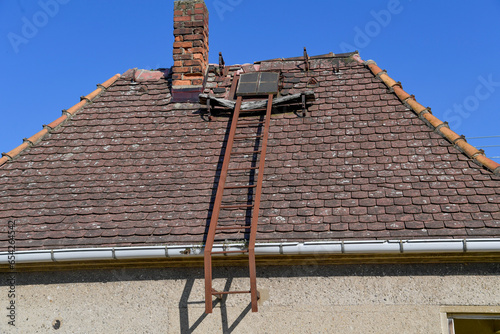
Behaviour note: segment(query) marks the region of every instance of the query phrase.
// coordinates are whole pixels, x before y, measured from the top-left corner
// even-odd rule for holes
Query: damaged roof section
[[[314,77],[306,75],[309,79],[305,82],[301,82],[294,72],[300,72],[303,74],[309,74],[308,70],[329,69],[333,68],[336,72],[340,67],[355,61],[353,56],[358,53],[336,54],[331,53],[324,55],[308,58],[311,60],[312,68],[308,68],[302,57],[286,58],[282,58],[240,65],[224,66],[220,67],[212,64],[209,67],[205,88],[203,93],[212,95],[218,98],[229,99],[234,99],[237,81],[236,78],[243,74],[259,72],[274,72],[280,74],[279,81],[279,96],[283,96],[300,93],[306,88],[315,88],[309,84]]]
[[[500,236],[500,179],[496,165],[460,140],[440,121],[436,119],[371,62],[364,63],[354,54],[309,57],[308,66],[302,58],[270,60],[253,64],[225,66],[210,65],[203,93],[220,99],[233,100],[236,75],[258,71],[272,71],[280,74],[278,99],[312,90],[316,99],[308,104],[308,117],[300,117],[291,110],[282,110],[272,116],[257,238],[258,242],[380,239],[487,238]],[[50,249],[86,247],[180,244],[203,244],[221,167],[229,119],[225,113],[209,122],[202,118],[206,106],[195,103],[171,103],[171,71],[147,71],[131,69],[95,95],[91,95],[67,111],[72,117],[57,124],[29,145],[3,158],[4,165],[0,169],[0,194],[4,203],[0,208],[0,220],[16,219],[16,246],[20,249]],[[229,231],[224,236],[229,240],[238,239],[237,235]],[[5,242],[8,233],[0,233],[0,239]]]

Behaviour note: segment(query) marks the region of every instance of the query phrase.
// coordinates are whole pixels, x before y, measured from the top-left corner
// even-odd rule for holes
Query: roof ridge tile
[[[479,150],[467,142],[464,136],[460,136],[450,129],[447,122],[443,122],[431,113],[429,108],[425,107],[416,101],[415,97],[404,91],[400,82],[397,82],[389,76],[386,71],[381,69],[374,60],[363,61],[359,55],[354,55],[353,59],[369,68],[373,75],[380,79],[405,105],[415,112],[416,115],[434,128],[435,132],[439,134],[446,139],[456,148],[480,166],[490,171],[496,175],[500,175],[500,164],[486,157],[483,150]]]
[[[63,115],[58,118],[47,125],[43,125],[43,130],[28,138],[23,139],[23,143],[17,147],[6,153],[2,153],[2,158],[0,158],[0,167],[1,167],[16,157],[26,149],[36,144],[42,140],[44,136],[59,126],[63,124],[77,112],[83,108],[87,104],[91,102],[97,97],[104,92],[115,82],[120,78],[121,74],[117,74],[112,77],[101,84],[97,84],[98,88],[89,94],[81,97],[81,101],[70,108],[62,111]]]

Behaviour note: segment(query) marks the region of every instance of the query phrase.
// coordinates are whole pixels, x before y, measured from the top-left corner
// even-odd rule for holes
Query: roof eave
[[[285,256],[301,256],[307,258],[319,259],[325,256],[334,256],[355,257],[359,255],[382,256],[412,256],[419,255],[419,258],[429,256],[440,262],[446,262],[445,257],[441,260],[437,254],[474,254],[480,257],[485,253],[494,253],[496,261],[500,261],[500,239],[427,239],[425,240],[380,240],[346,241],[289,242],[275,243],[259,243],[255,245],[255,254],[259,257],[267,257],[268,264],[271,258],[276,258],[276,265]],[[8,271],[27,264],[41,264],[56,263],[62,266],[71,263],[77,263],[85,261],[95,263],[102,261],[128,261],[133,260],[195,258],[202,259],[204,248],[199,245],[168,245],[166,246],[123,247],[87,248],[19,251],[18,252],[0,252],[0,271]],[[214,245],[214,250],[241,250],[245,244],[218,244]],[[222,255],[226,257],[232,255]]]

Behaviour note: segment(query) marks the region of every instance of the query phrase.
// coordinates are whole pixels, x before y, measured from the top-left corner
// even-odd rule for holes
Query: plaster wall
[[[214,312],[209,315],[204,314],[204,285],[203,268],[121,269],[85,271],[70,271],[16,274],[16,327],[8,325],[8,274],[1,274],[0,297],[0,333],[399,333],[445,333],[446,312],[500,312],[500,264],[419,264],[415,265],[334,265],[328,266],[258,267],[258,285],[261,295],[258,313],[251,313],[248,295],[232,295],[222,301],[216,301]],[[245,268],[231,267],[214,269],[216,288],[249,289]]]

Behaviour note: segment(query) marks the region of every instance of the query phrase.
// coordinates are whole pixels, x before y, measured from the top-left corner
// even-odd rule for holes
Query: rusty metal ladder
[[[241,109],[243,100],[242,96],[238,96],[232,119],[217,190],[204,251],[205,293],[205,313],[212,313],[213,295],[221,299],[223,295],[243,293],[251,293],[251,307],[253,312],[258,312],[257,302],[259,297],[257,289],[256,278],[255,246],[264,171],[265,160],[273,99],[273,94],[269,94],[267,100],[267,109],[244,110],[252,112],[253,111],[266,110],[265,118],[257,120],[240,120]],[[242,291],[217,291],[212,288],[212,255],[219,255],[225,256],[231,253],[247,254],[248,258],[250,282],[250,289]],[[248,235],[248,243],[245,249],[214,251],[213,247],[216,236],[229,231],[239,231]],[[247,219],[247,215],[243,215],[243,221],[231,226],[218,226],[221,210],[243,210],[251,213],[251,219]],[[241,202],[230,204],[224,203],[224,191],[239,190],[246,190],[246,202]],[[245,184],[226,182],[230,173],[246,172],[250,173],[250,181]],[[252,151],[242,151],[237,148],[233,150],[235,142],[249,140],[255,139]],[[231,161],[231,157],[242,156],[251,157],[251,162]],[[240,135],[237,130],[243,131],[255,126],[255,133]],[[258,176],[255,182],[255,172]],[[225,196],[231,198],[231,193]]]

